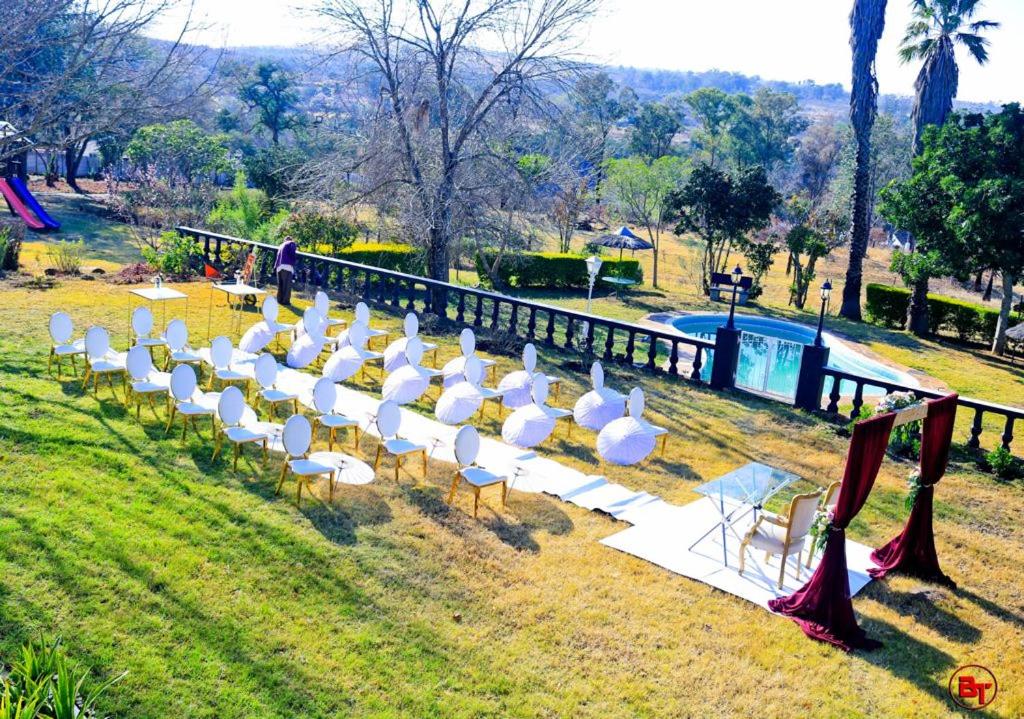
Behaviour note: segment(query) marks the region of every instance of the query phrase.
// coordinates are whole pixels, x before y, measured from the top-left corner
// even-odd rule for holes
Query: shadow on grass
[[[940,604],[945,599],[951,599],[954,595],[944,588],[927,586],[918,591],[901,591],[892,589],[890,585],[884,582],[879,582],[877,588],[873,587],[873,598],[902,616],[912,617],[917,623],[926,626],[947,639],[963,644],[973,644],[983,636],[980,630],[964,621]]]
[[[903,632],[889,623],[876,619],[861,617],[860,624],[870,637],[882,641],[884,646],[874,651],[856,651],[854,656],[864,662],[885,670],[894,676],[911,684],[923,693],[931,696],[951,710],[956,709],[949,695],[947,681],[957,666],[954,657]],[[971,712],[971,716],[994,717],[993,713],[982,710]],[[946,678],[936,680],[936,676]]]

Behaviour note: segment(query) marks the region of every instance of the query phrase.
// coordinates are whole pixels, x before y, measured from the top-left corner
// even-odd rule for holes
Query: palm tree
[[[955,53],[957,45],[963,46],[981,66],[988,61],[988,40],[979,33],[987,29],[1000,27],[998,22],[973,19],[983,0],[912,0],[913,15],[901,44],[899,56],[903,63],[922,61],[921,69],[915,81],[915,99],[912,112],[914,127],[914,154],[921,153],[923,129],[929,125],[942,125],[952,111],[954,99],[957,93],[959,70]],[[922,336],[928,333],[927,299],[929,278],[927,273],[922,273],[915,282],[908,310],[908,328],[915,334]]]
[[[871,135],[877,111],[878,84],[875,74],[875,60],[878,43],[884,29],[884,18],[887,0],[855,0],[850,17],[851,34],[850,41],[853,58],[852,90],[850,101],[850,117],[856,140],[856,147],[850,258],[845,280],[840,314],[852,320],[861,321],[861,293],[863,260],[866,254],[870,230],[869,219],[872,198],[870,189]]]
[[[942,125],[952,111],[953,101],[957,93],[959,71],[955,55],[956,45],[962,45],[981,66],[988,61],[988,40],[980,34],[983,30],[999,27],[999,23],[985,20],[973,21],[973,17],[982,4],[982,0],[912,0],[913,15],[901,44],[898,57],[904,64],[921,60],[922,66],[914,85],[916,93],[912,114],[915,132],[915,154],[920,153],[922,129],[929,124]]]

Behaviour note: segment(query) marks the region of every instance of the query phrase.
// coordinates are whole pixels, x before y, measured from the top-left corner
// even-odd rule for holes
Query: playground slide
[[[8,179],[8,181],[23,202],[38,218],[48,229],[60,229],[60,223],[51,217],[30,192],[24,181],[19,177],[15,176]]]
[[[30,229],[37,230],[42,230],[46,229],[46,225],[44,224],[28,210],[6,179],[0,177],[0,193],[7,202],[12,212],[20,217]]]

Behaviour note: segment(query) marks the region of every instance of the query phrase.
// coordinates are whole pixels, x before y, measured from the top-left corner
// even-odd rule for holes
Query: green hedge
[[[332,253],[338,259],[382,268],[410,274],[422,275],[425,268],[423,254],[416,248],[408,245],[375,243],[356,243]]]
[[[498,276],[503,285],[508,287],[569,288],[585,289],[588,285],[588,275],[584,256],[573,254],[534,252],[520,252],[513,254],[506,254],[499,265]],[[603,258],[603,262],[598,277],[614,276],[631,279],[639,283],[644,277],[638,260]],[[484,266],[493,264],[495,253],[489,251],[484,258],[476,256],[476,269],[483,282],[489,277]]]
[[[956,299],[937,295],[928,295],[929,317],[929,331],[934,334],[950,334],[963,341],[974,341],[991,342],[994,337],[999,314],[998,310]],[[866,286],[866,315],[869,321],[891,328],[904,328],[911,294],[907,289],[872,283]]]

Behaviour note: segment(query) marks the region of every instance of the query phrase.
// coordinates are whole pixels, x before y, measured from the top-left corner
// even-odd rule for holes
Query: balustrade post
[[[527,335],[526,339],[531,342],[535,339],[536,321],[536,314],[537,310],[536,307],[531,306],[527,326]]]
[[[828,362],[830,350],[827,346],[804,345],[802,354],[794,403],[795,407],[808,411],[815,411],[820,410],[825,375],[823,371]]]
[[[656,369],[657,346],[657,339],[653,334],[649,336],[649,343],[646,367],[647,369],[652,371]]]
[[[492,299],[492,308],[490,322],[490,328],[493,332],[497,330],[500,310],[500,302],[496,299]]]
[[[564,348],[568,350],[574,350],[574,343],[573,341],[575,336],[574,327],[574,318],[568,315],[565,336]]]
[[[972,449],[980,449],[980,437],[983,427],[982,428],[983,410],[980,408],[975,408],[975,413],[971,429],[970,436],[968,443],[968,447]]]
[[[604,352],[602,358],[604,361],[609,362],[613,361],[614,357],[613,351],[614,345],[614,328],[610,326],[607,329],[607,333],[604,346]]]
[[[696,346],[690,379],[699,383],[703,381],[701,371],[703,364],[702,356],[703,352],[703,347],[699,345]]]
[[[482,326],[482,310],[483,296],[478,294],[476,298],[473,323],[474,327],[479,328]]]
[[[1004,431],[1001,439],[1002,439],[1002,447],[1009,451],[1013,437],[1013,430],[1015,419],[1012,415],[1007,415]]]
[[[518,319],[519,303],[512,303],[509,325],[509,331],[513,336],[518,337]]]
[[[827,405],[826,411],[831,414],[838,414],[838,405],[840,398],[840,386],[841,382],[839,378],[835,376],[832,377],[833,382],[829,394],[829,401]]]
[[[736,373],[738,363],[740,342],[742,332],[738,329],[722,326],[717,329],[710,385],[715,390],[733,389],[735,385]]]
[[[463,291],[459,291],[459,298],[457,308],[456,321],[460,324],[464,322],[465,308],[465,299],[466,293]]]
[[[555,314],[553,310],[548,310],[548,320],[546,328],[545,344],[549,346],[554,346]]]

